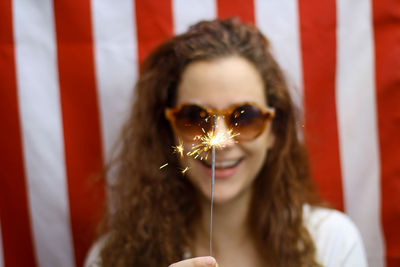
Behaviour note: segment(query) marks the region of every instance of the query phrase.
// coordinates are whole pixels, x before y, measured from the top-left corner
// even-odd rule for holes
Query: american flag
[[[133,0],[0,0],[0,267],[36,266],[45,267],[59,266],[64,267],[82,266],[85,255],[94,237],[94,230],[106,195],[103,182],[96,182],[95,176],[108,160],[122,123],[127,116],[133,88],[139,72],[139,63],[156,45],[177,33],[183,32],[192,24],[200,20],[236,16],[259,27],[271,40],[273,53],[284,70],[297,106],[303,111],[304,139],[309,149],[313,175],[321,195],[335,207],[347,213],[357,225],[363,237],[370,266],[400,267],[400,0]]]

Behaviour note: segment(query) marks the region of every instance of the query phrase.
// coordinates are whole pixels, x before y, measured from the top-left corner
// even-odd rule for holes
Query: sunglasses
[[[197,136],[201,136],[212,130],[213,123],[212,119],[213,115],[222,116],[229,130],[232,130],[232,134],[236,134],[235,139],[237,141],[250,141],[262,134],[265,129],[267,124],[275,115],[275,109],[268,107],[262,107],[254,103],[248,102],[235,104],[226,109],[220,110],[207,108],[197,104],[189,103],[185,103],[173,108],[167,108],[165,111],[165,116],[170,122],[176,134],[187,140],[194,140]]]

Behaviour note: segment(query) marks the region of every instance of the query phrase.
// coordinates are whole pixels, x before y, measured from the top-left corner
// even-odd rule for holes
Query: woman
[[[187,33],[175,37],[161,45],[145,60],[136,89],[135,103],[122,135],[122,149],[117,160],[118,172],[110,190],[113,211],[108,221],[108,234],[92,249],[87,265],[112,266],[215,266],[217,261],[220,266],[366,266],[362,243],[355,227],[343,214],[322,207],[310,180],[306,151],[298,136],[295,113],[283,74],[270,53],[268,40],[254,27],[243,24],[235,19],[201,22],[191,27]],[[200,138],[213,130],[213,118],[217,118],[214,134],[230,135],[227,142],[216,150],[215,193],[213,216],[213,259],[209,253],[210,186],[211,158],[203,153],[196,157],[195,148],[201,142]]]

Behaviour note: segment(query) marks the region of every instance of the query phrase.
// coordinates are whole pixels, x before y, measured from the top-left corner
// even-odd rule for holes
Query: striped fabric
[[[257,25],[271,40],[273,52],[286,74],[295,103],[303,110],[304,120],[305,140],[310,152],[313,176],[317,181],[321,195],[335,207],[346,212],[358,226],[364,239],[370,266],[400,267],[400,2],[396,0],[305,0],[106,0],[1,0],[0,5],[0,203],[0,267],[32,266],[37,267],[66,267],[81,266],[94,235],[95,226],[102,211],[105,197],[104,184],[98,175],[109,157],[122,123],[127,116],[132,89],[139,72],[138,64],[156,45],[174,34],[184,32],[189,25],[200,20],[238,16],[244,21]]]

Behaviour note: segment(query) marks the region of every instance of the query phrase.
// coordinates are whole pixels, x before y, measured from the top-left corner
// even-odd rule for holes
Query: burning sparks
[[[167,163],[163,165],[159,168],[161,169],[167,166],[169,164]]]
[[[194,142],[195,142],[192,146],[191,150],[186,153],[186,155],[194,158],[195,159],[200,158],[200,160],[207,159],[209,154],[213,147],[220,149],[234,142],[234,137],[238,136],[240,133],[233,133],[233,129],[226,131],[211,131],[207,132],[202,128],[204,135],[199,135],[194,138]],[[174,153],[178,154],[181,159],[185,155],[184,146],[183,142],[180,139],[178,145],[172,147]],[[181,173],[184,174],[191,168],[187,167],[181,170]],[[160,169],[165,167],[169,164],[167,163],[160,167]]]
[[[216,131],[216,134],[212,131],[206,133],[203,128],[204,135],[195,137],[195,141],[198,140],[199,142],[198,144],[193,146],[192,150],[187,153],[188,156],[193,156],[196,160],[200,155],[202,159],[204,157],[206,160],[210,150],[214,147],[218,149],[223,148],[227,145],[235,141],[232,139],[240,133],[233,134],[233,130],[225,131]]]
[[[184,174],[191,168],[187,167],[180,172],[183,174]]]
[[[173,146],[174,152],[175,153],[179,154],[181,158],[182,158],[184,154],[184,150],[182,141],[180,140],[179,139],[179,144],[177,146]]]

